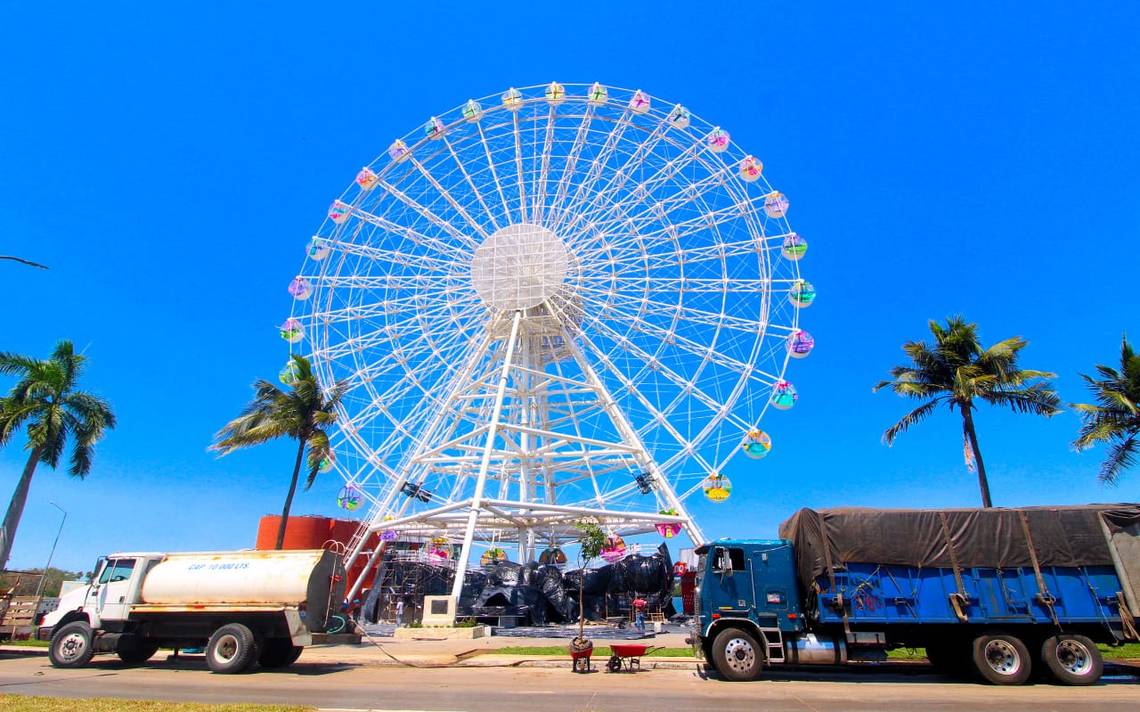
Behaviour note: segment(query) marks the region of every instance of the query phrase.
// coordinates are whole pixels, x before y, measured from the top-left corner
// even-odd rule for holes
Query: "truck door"
[[[710,601],[710,613],[719,611],[724,612],[728,611],[746,613],[754,606],[755,595],[750,564],[741,547],[720,547],[714,548],[710,566],[713,571],[711,585],[717,588],[716,593],[704,599]]]
[[[112,558],[106,562],[96,582],[98,590],[92,591],[96,597],[95,609],[101,621],[125,621],[130,603],[130,594],[134,580],[137,560],[133,558]]]

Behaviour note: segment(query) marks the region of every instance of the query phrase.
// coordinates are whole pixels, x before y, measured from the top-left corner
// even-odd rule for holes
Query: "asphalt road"
[[[44,657],[0,655],[0,692],[75,697],[114,697],[211,702],[266,702],[310,705],[320,708],[492,712],[577,710],[628,712],[675,710],[721,712],[762,709],[766,712],[840,710],[1047,710],[1118,711],[1140,707],[1140,679],[1116,675],[1089,689],[1040,684],[1014,688],[1001,688],[954,681],[929,674],[920,666],[890,668],[885,671],[773,673],[757,683],[729,683],[705,678],[696,670],[655,670],[632,674],[573,674],[563,669],[507,668],[416,669],[299,662],[287,671],[225,676],[210,674],[200,658],[168,663],[159,656],[143,667],[129,667],[99,657],[88,669],[54,670]]]

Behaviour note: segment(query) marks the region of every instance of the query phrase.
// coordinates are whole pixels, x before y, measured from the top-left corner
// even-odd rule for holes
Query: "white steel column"
[[[500,420],[506,388],[509,380],[513,357],[523,314],[522,310],[515,310],[510,334],[499,379],[496,397],[472,499],[460,555],[456,563],[453,586],[451,594],[457,609],[464,581],[464,576],[469,562],[475,529],[482,504],[483,493]]]

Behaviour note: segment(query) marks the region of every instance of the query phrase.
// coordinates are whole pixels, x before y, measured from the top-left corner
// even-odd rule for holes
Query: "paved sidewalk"
[[[465,667],[570,667],[569,656],[496,654],[496,650],[506,647],[551,647],[566,648],[568,641],[564,638],[523,638],[503,636],[493,636],[471,640],[432,639],[430,629],[423,629],[423,639],[397,640],[388,637],[364,639],[360,645],[341,644],[307,646],[299,661],[303,663],[338,664],[360,666]],[[642,659],[643,669],[694,669],[698,662],[690,657],[647,657]],[[654,647],[688,647],[684,641],[686,634],[666,633],[638,641]],[[47,656],[47,648],[0,645],[0,653],[33,656]],[[608,646],[611,642],[629,644],[629,640],[594,637],[587,628],[586,635],[593,640],[595,647]],[[595,668],[605,664],[607,657],[595,656],[593,661]],[[164,660],[169,651],[160,651],[155,660]]]

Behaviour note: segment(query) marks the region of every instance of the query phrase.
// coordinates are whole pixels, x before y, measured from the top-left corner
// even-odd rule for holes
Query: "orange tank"
[[[283,548],[291,550],[310,549],[320,549],[329,537],[329,518],[321,516],[290,516],[286,527]],[[274,549],[281,518],[279,515],[267,515],[262,517],[259,523],[256,545],[257,549]]]

